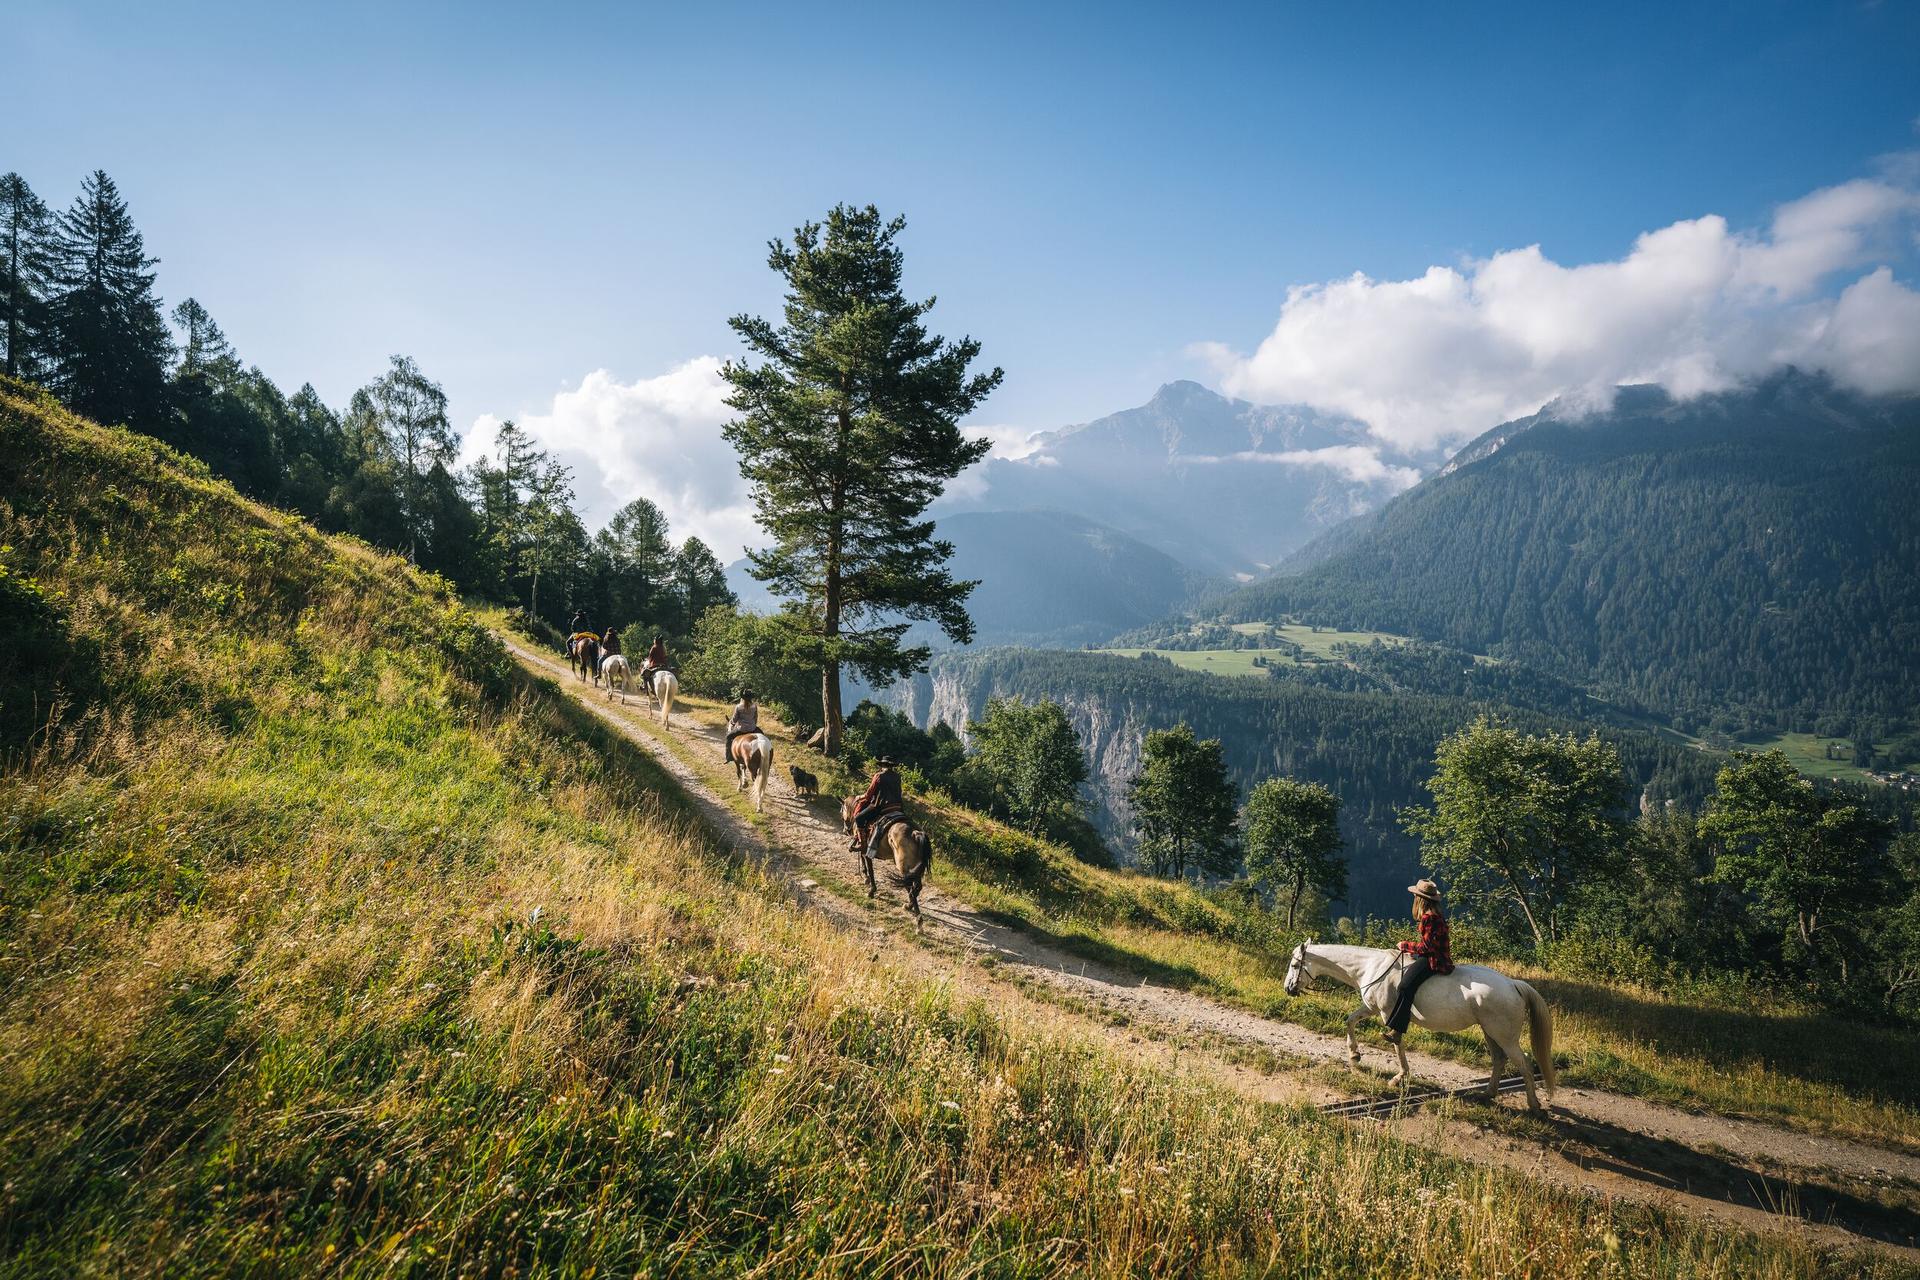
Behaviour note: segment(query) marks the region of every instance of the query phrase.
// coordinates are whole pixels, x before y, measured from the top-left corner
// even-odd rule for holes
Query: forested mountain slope
[[[1352,540],[1305,573],[1254,584],[1229,597],[1223,610],[1231,619],[1264,620],[1286,616],[1427,637],[1475,652],[1517,659],[1675,714],[1685,723],[1781,724],[1821,714],[1903,715],[1920,701],[1920,400],[1874,401],[1838,390],[1825,380],[1788,371],[1757,386],[1678,403],[1655,388],[1626,389],[1610,411],[1583,417],[1554,407],[1488,433],[1448,467],[1389,504]]]
[[[967,602],[977,644],[1073,647],[1098,642],[1181,609],[1202,590],[1220,594],[1232,584],[1195,573],[1161,551],[1121,531],[1067,511],[958,511],[939,516],[935,533],[955,547],[949,567],[956,578],[979,583]],[[741,602],[761,612],[775,612],[779,602],[751,576],[747,560],[727,567],[729,585]],[[952,644],[935,626],[916,625],[910,637],[939,650]]]

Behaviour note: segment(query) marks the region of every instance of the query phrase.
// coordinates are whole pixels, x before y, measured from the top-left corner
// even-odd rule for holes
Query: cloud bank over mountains
[[[1780,206],[1764,230],[1738,231],[1713,214],[1646,232],[1618,260],[1569,266],[1552,261],[1536,244],[1395,281],[1355,276],[1290,289],[1273,331],[1248,355],[1215,343],[1198,344],[1226,393],[1262,404],[1303,404],[1364,422],[1378,443],[1181,458],[1185,462],[1331,469],[1351,480],[1403,490],[1438,452],[1558,398],[1604,406],[1616,385],[1651,381],[1682,397],[1720,389],[1788,364],[1825,371],[1850,387],[1871,393],[1920,392],[1920,293],[1900,283],[1886,264],[1920,245],[1920,153],[1892,158],[1882,179],[1856,179]],[[745,484],[719,428],[729,418],[719,356],[700,356],[657,376],[626,383],[602,368],[518,423],[575,470],[579,499],[594,528],[633,497],[646,496],[663,508],[678,538],[697,534],[726,562],[760,542]],[[993,457],[1037,466],[1050,463],[1041,434],[1026,426],[994,424],[967,428],[994,443]],[[987,499],[987,473],[976,469],[952,485],[952,496],[977,504]],[[467,460],[490,448],[497,419],[482,417],[467,436]]]
[[[1880,264],[1833,295],[1823,292],[1837,275],[1910,250],[1920,201],[1914,182],[1892,178],[1849,181],[1780,206],[1765,231],[1736,231],[1717,214],[1683,221],[1641,235],[1621,260],[1569,266],[1554,262],[1536,244],[1394,282],[1360,275],[1290,289],[1274,329],[1250,355],[1213,342],[1197,345],[1228,393],[1261,403],[1303,403],[1360,418],[1390,448],[1415,455],[1443,448],[1562,397],[1604,404],[1620,383],[1654,382],[1683,397],[1724,388],[1787,364],[1826,371],[1853,388],[1871,393],[1920,392],[1920,297]]]

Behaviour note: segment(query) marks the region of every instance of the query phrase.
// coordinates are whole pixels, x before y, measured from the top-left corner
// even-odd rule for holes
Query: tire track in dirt
[[[1760,1122],[1690,1112],[1631,1096],[1563,1085],[1547,1114],[1529,1123],[1545,1133],[1518,1137],[1461,1117],[1420,1113],[1391,1122],[1405,1138],[1476,1161],[1500,1164],[1578,1191],[1695,1213],[1749,1229],[1806,1231],[1824,1244],[1871,1244],[1920,1258],[1920,1157],[1828,1135],[1799,1132]],[[1110,1022],[1096,1029],[1137,1056],[1166,1059],[1166,1045],[1111,1034],[1115,1017],[1175,1038],[1174,1054],[1189,1063],[1210,1044],[1260,1049],[1306,1064],[1346,1065],[1345,1040],[1265,1017],[1083,959],[983,913],[938,887],[939,851],[921,898],[928,959],[945,950],[952,961],[992,956],[997,977],[1025,979]],[[900,911],[877,916],[845,899],[866,892],[859,866],[827,798],[809,804],[778,777],[770,784],[758,826],[735,811],[690,759],[709,752],[717,774],[722,734],[677,705],[672,727],[663,729],[644,694],[619,704],[570,673],[562,661],[500,637],[523,666],[552,679],[595,714],[645,749],[671,774],[714,831],[783,870],[793,891],[842,926],[873,935],[902,929],[905,897],[881,876],[883,907],[891,897]],[[1336,1097],[1330,1087],[1265,1075],[1214,1057],[1211,1067],[1237,1088],[1266,1100]],[[1407,1056],[1418,1079],[1453,1087],[1486,1082],[1486,1070],[1410,1050]],[[1390,1056],[1364,1045],[1363,1052],[1390,1063]]]

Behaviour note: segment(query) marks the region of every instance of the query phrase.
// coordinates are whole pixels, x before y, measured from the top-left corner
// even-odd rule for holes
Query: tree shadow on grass
[[[1870,1238],[1907,1247],[1920,1246],[1920,1195],[1903,1188],[1872,1189],[1828,1174],[1805,1170],[1767,1172],[1718,1155],[1586,1117],[1551,1111],[1526,1117],[1538,1139],[1558,1148],[1562,1155],[1583,1167],[1624,1177],[1655,1187],[1772,1213],[1788,1214],[1814,1223],[1830,1223]]]
[[[1662,1056],[1689,1056],[1711,1060],[1724,1069],[1754,1066],[1780,1076],[1838,1087],[1854,1095],[1909,1107],[1920,1106],[1920,1074],[1908,1070],[1920,1050],[1920,1035],[1895,1029],[1867,1026],[1826,1014],[1747,1011],[1665,1003],[1610,986],[1555,977],[1535,983],[1558,1013],[1587,1019],[1617,1038],[1645,1043]]]

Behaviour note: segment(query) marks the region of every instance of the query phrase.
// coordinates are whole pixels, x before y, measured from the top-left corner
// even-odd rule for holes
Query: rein
[[[1400,971],[1403,967],[1408,953],[1404,951],[1398,951],[1394,963],[1370,982],[1360,987],[1360,996],[1364,1000],[1370,990],[1381,983],[1389,976]]]

